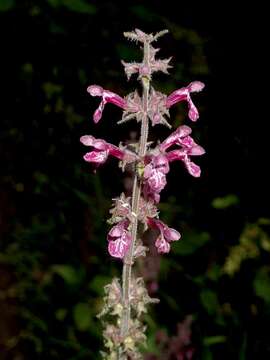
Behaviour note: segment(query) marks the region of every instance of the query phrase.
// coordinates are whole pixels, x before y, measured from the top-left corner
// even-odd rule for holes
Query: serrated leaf
[[[88,304],[86,303],[79,303],[77,304],[76,304],[73,310],[73,316],[75,324],[78,330],[83,331],[85,331],[89,329],[91,322],[91,310]]]

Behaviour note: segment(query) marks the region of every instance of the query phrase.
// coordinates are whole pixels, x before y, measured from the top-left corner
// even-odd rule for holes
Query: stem
[[[135,170],[132,195],[132,212],[134,216],[134,220],[131,225],[131,232],[132,238],[129,250],[125,257],[124,261],[122,277],[123,299],[123,310],[121,320],[121,335],[124,339],[128,335],[130,322],[130,289],[132,268],[135,246],[137,238],[139,204],[141,193],[141,181],[136,171]],[[149,87],[149,78],[143,76],[142,80],[143,92],[142,98],[143,104],[143,115],[141,123],[141,130],[138,155],[142,158],[145,154],[147,149],[148,127],[148,109]],[[149,43],[147,40],[144,44],[144,60],[143,58],[144,65],[149,66]],[[126,359],[125,356],[119,359]]]

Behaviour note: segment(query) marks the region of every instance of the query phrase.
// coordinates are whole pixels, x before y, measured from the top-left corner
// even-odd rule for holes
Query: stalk
[[[134,252],[137,238],[138,226],[138,220],[139,204],[141,193],[141,181],[136,170],[134,173],[134,178],[132,196],[132,212],[134,219],[131,225],[131,229],[132,241],[129,250],[124,259],[123,270],[122,274],[123,308],[121,319],[121,335],[124,339],[128,335],[130,322],[130,290]],[[143,93],[142,97],[143,103],[143,115],[141,123],[141,126],[138,155],[142,158],[145,154],[147,149],[148,129],[149,125],[148,114],[148,104],[150,81],[148,77],[143,77],[142,80]],[[144,65],[149,67],[149,43],[147,40],[144,44]],[[121,360],[126,358],[120,357]]]

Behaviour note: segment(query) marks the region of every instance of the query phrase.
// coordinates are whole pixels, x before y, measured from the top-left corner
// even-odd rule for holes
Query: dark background
[[[99,100],[90,98],[86,91],[88,85],[96,83],[123,96],[138,86],[134,80],[126,81],[120,60],[140,60],[140,53],[135,45],[124,39],[122,32],[138,28],[146,32],[154,32],[167,28],[171,32],[159,41],[160,57],[173,56],[170,76],[156,74],[153,82],[157,89],[167,93],[194,80],[203,81],[206,85],[203,92],[193,97],[200,111],[200,120],[192,125],[187,118],[185,105],[174,107],[171,118],[173,128],[184,123],[192,126],[195,138],[208,151],[198,162],[202,169],[201,179],[192,179],[178,163],[173,166],[160,204],[161,218],[183,234],[182,241],[174,245],[170,254],[160,258],[156,256],[151,269],[143,263],[142,271],[149,286],[154,282],[159,286],[154,295],[161,299],[161,304],[154,306],[146,317],[149,341],[146,356],[152,359],[177,359],[182,350],[180,338],[178,348],[167,358],[155,342],[160,329],[168,334],[168,346],[177,332],[177,323],[182,323],[189,314],[193,316],[191,347],[195,350],[193,359],[266,359],[270,354],[268,333],[270,302],[269,231],[267,141],[267,103],[262,100],[262,89],[255,78],[261,78],[264,46],[260,47],[261,34],[256,22],[260,22],[255,8],[237,8],[228,3],[183,2],[177,5],[172,1],[130,1],[124,3],[109,1],[65,0],[30,1],[0,0],[2,110],[1,122],[0,257],[0,359],[97,359],[102,342],[100,322],[94,317],[102,305],[103,286],[120,273],[122,265],[108,256],[106,248],[107,218],[112,198],[122,192],[124,176],[113,161],[108,162],[94,175],[91,168],[82,159],[85,150],[79,142],[79,136],[90,134],[116,144],[129,138],[138,125],[134,122],[119,126],[115,124],[121,115],[119,109],[107,104],[101,122],[95,127],[91,118]],[[151,136],[153,140],[166,138],[170,131],[156,125]]]

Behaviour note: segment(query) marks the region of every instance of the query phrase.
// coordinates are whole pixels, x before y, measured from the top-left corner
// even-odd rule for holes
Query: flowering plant
[[[157,206],[160,200],[160,194],[167,182],[166,177],[170,169],[170,164],[176,160],[181,160],[191,176],[200,177],[200,167],[191,160],[192,157],[204,154],[204,149],[195,142],[191,136],[191,127],[184,125],[180,126],[165,139],[154,147],[148,142],[149,124],[153,126],[160,124],[171,128],[169,121],[169,109],[178,102],[187,101],[189,110],[188,115],[191,121],[197,121],[199,113],[191,98],[191,93],[202,91],[204,84],[198,81],[192,82],[187,86],[174,91],[168,96],[154,89],[150,84],[154,72],[160,71],[168,73],[170,59],[156,59],[157,49],[153,47],[153,43],[161,36],[165,34],[167,30],[161,31],[154,35],[145,33],[137,29],[135,31],[124,33],[125,37],[143,45],[143,60],[139,63],[135,62],[129,63],[122,61],[128,79],[136,74],[142,86],[142,93],[135,91],[125,97],[120,96],[97,85],[91,85],[86,89],[91,96],[101,97],[101,101],[93,116],[93,122],[98,123],[101,119],[106,104],[111,103],[123,109],[122,119],[118,123],[126,122],[135,118],[141,125],[140,137],[138,145],[134,150],[122,145],[118,147],[89,135],[82,136],[80,140],[84,145],[90,147],[90,151],[84,155],[84,160],[91,163],[96,167],[105,163],[109,155],[119,159],[124,171],[127,165],[133,167],[133,188],[131,197],[127,197],[123,194],[115,200],[111,218],[109,222],[113,225],[107,236],[108,244],[108,251],[110,255],[123,261],[122,281],[116,278],[105,289],[104,307],[98,316],[114,315],[118,318],[115,324],[105,323],[104,340],[107,351],[103,353],[103,357],[109,359],[142,359],[137,345],[145,341],[145,327],[141,320],[141,315],[146,312],[146,304],[159,301],[149,297],[142,278],[135,278],[132,272],[132,267],[137,257],[146,255],[147,248],[142,241],[143,234],[149,227],[159,231],[155,243],[157,251],[162,254],[170,252],[172,242],[177,241],[181,238],[180,233],[160,221]]]

